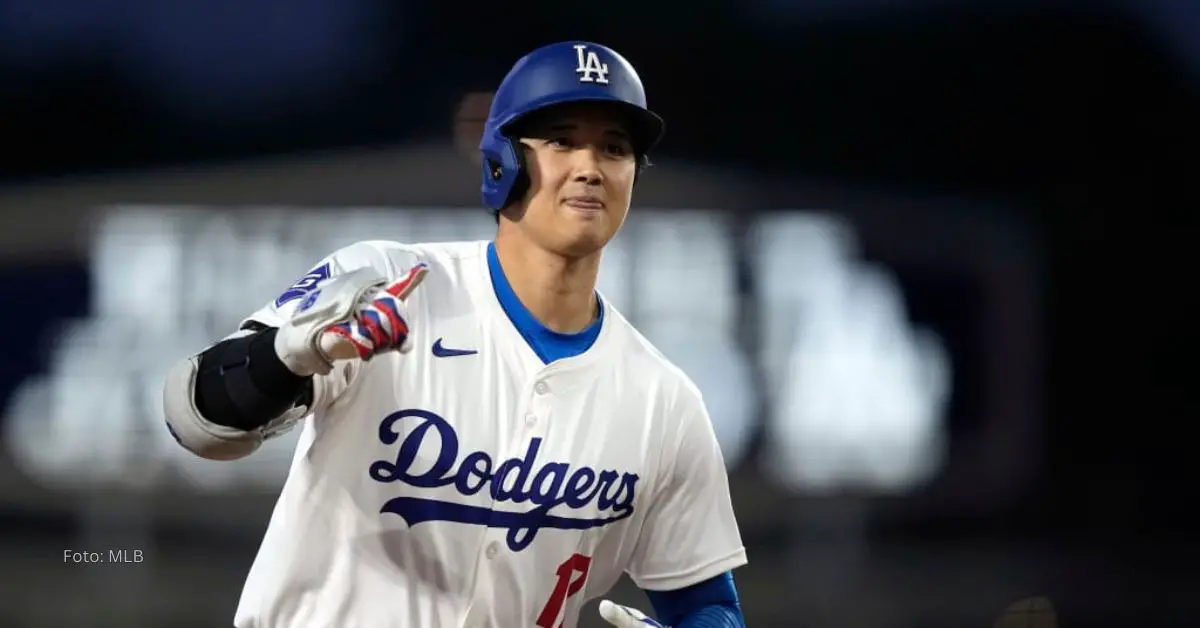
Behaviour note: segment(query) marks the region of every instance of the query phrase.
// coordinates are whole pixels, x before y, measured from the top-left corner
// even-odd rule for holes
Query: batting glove
[[[648,627],[661,628],[667,628],[662,624],[648,617],[643,613],[635,609],[614,603],[608,600],[602,600],[599,606],[599,612],[602,618],[610,624],[618,628],[644,628]]]
[[[391,351],[408,352],[411,347],[407,310],[404,302],[429,272],[428,264],[419,263],[397,280],[389,282],[373,269],[364,268],[331,278],[309,295],[298,305],[294,314],[276,333],[275,348],[282,362],[294,373],[304,376],[329,373],[335,360],[354,359],[369,360],[374,356]]]

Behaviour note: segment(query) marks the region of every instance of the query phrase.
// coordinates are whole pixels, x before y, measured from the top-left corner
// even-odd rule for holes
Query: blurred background
[[[920,628],[1035,625],[999,615],[1012,602],[1040,595],[1052,601],[1063,626],[1188,626],[1200,610],[1193,486],[1194,345],[1185,302],[1195,237],[1200,5],[1192,0],[909,0],[718,0],[686,4],[612,0],[604,3],[340,0],[0,0],[0,627],[227,627],[286,468],[293,440],[286,439],[243,461],[223,465],[190,458],[161,429],[160,382],[168,363],[215,340],[331,250],[365,237],[418,241],[490,237],[495,225],[479,205],[475,144],[491,90],[519,55],[553,40],[592,39],[618,48],[636,65],[668,129],[654,168],[639,183],[633,216],[606,257],[601,289],[704,390],[725,455],[751,564],[737,574],[749,626]],[[127,550],[125,564],[89,565],[64,561],[65,550]],[[642,594],[624,585],[616,598],[642,606]]]

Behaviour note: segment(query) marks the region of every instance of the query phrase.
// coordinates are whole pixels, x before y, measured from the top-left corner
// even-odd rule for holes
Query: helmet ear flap
[[[483,156],[482,162],[483,176],[482,192],[487,206],[496,211],[502,210],[523,196],[528,188],[529,182],[524,154],[518,147],[519,143],[509,137],[497,133],[489,137],[482,148]]]
[[[512,153],[516,168],[515,176],[505,206],[509,205],[524,197],[528,190],[530,185],[530,180],[528,167],[525,152],[520,142],[510,138],[508,144]]]

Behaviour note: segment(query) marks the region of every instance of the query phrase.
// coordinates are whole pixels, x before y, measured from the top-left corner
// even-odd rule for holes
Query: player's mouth
[[[591,195],[577,195],[568,197],[562,202],[567,206],[580,211],[587,212],[597,212],[605,209],[605,203],[599,196]]]

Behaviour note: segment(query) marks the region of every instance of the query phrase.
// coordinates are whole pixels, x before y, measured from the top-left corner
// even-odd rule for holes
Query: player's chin
[[[573,257],[582,257],[590,255],[603,248],[611,238],[612,232],[608,227],[606,221],[596,221],[589,224],[579,224],[579,223],[564,225],[564,229],[560,230],[560,236],[559,241],[564,253]]]

